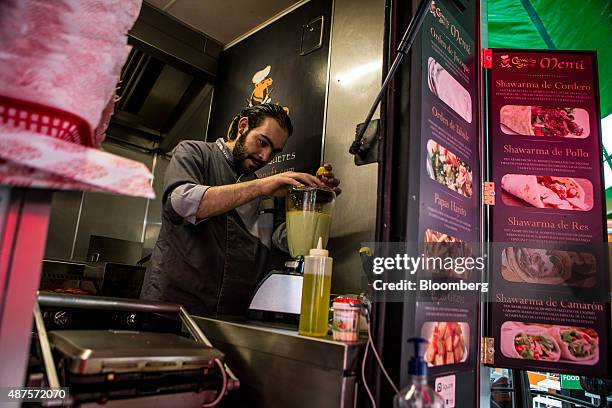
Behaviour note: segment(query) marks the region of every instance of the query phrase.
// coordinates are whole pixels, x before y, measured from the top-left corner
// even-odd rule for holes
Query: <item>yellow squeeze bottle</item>
[[[304,257],[304,270],[300,317],[299,322],[299,334],[308,336],[319,337],[327,336],[328,330],[329,309],[332,271],[332,261],[327,250],[323,249],[322,244],[322,238],[319,237],[318,244],[316,249],[311,249],[309,255]]]

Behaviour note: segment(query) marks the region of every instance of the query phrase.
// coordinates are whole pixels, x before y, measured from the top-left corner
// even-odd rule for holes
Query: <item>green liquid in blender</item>
[[[287,233],[288,246],[292,257],[304,256],[309,254],[310,249],[316,248],[318,242],[318,238],[322,236],[323,247],[326,247],[329,235],[332,217],[328,214],[312,211],[289,211],[286,213]]]

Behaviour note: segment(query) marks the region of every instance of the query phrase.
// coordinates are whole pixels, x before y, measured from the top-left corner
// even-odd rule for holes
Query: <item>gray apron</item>
[[[163,196],[162,225],[152,258],[152,264],[145,277],[141,298],[183,304],[190,313],[198,315],[245,315],[258,279],[265,268],[272,228],[272,219],[268,217],[268,222],[262,222],[262,207],[267,201],[257,199],[227,213],[212,217],[195,225],[186,223],[172,208],[169,197],[173,189],[184,183],[192,183],[213,186],[232,184],[255,179],[254,175],[238,177],[226,154],[217,143],[187,141],[179,144],[166,171]]]

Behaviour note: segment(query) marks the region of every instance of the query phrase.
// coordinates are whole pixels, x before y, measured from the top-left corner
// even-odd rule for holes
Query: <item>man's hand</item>
[[[278,197],[282,197],[286,195],[290,187],[295,186],[307,185],[308,186],[325,186],[324,182],[315,176],[306,173],[290,172],[285,172],[256,180],[262,196],[263,195]]]
[[[236,208],[258,197],[265,196],[269,196],[282,197],[286,195],[290,187],[303,185],[312,186],[324,186],[324,182],[312,175],[304,173],[290,172],[286,172],[263,178],[235,184],[209,187],[204,194],[198,208],[196,215],[197,219],[204,219],[224,213]]]
[[[337,196],[341,194],[341,189],[339,188],[340,180],[336,178],[333,172],[332,165],[326,162],[317,172],[317,176],[325,185],[333,190]]]

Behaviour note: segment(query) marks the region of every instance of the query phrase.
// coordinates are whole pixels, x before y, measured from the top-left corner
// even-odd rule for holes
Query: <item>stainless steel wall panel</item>
[[[147,199],[109,194],[86,192],[84,197],[81,218],[79,225],[74,255],[74,260],[86,260],[87,251],[91,234],[139,242],[141,243]],[[108,152],[142,162],[150,168],[152,167],[153,155],[126,148],[115,144],[105,143],[104,148]]]
[[[375,228],[377,180],[378,165],[374,164],[358,167],[354,165],[353,157],[347,152],[354,138],[355,125],[363,121],[380,87],[384,37],[384,0],[335,0],[332,26],[330,75],[327,104],[327,115],[325,135],[324,161],[334,164],[334,172],[341,181],[342,194],[337,200],[329,248],[334,261],[333,286],[334,293],[357,292],[365,289],[361,265],[358,251],[363,241],[374,241]]]
[[[155,167],[153,171],[154,177],[153,186],[156,196],[155,200],[149,200],[149,207],[148,205],[144,234],[143,251],[143,255],[149,254],[153,249],[161,227],[161,220],[162,204],[161,204],[163,188],[163,181],[166,169],[169,163],[169,159],[167,156],[157,155]]]
[[[83,192],[77,191],[56,191],[53,195],[51,207],[51,215],[49,225],[48,237],[44,257],[49,259],[71,259],[71,254],[75,235],[79,220],[79,213]]]

